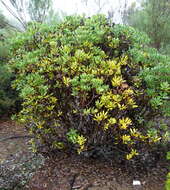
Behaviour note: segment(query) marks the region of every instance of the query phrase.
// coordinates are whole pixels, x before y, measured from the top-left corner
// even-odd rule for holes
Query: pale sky
[[[83,3],[83,0],[63,0],[59,2],[58,0],[54,0],[54,7],[55,5],[56,9],[61,10],[65,12],[70,15],[71,14],[80,14],[84,13],[88,16],[90,16],[96,13],[97,13],[98,7],[95,1],[99,1],[97,0],[88,0],[87,7],[85,3]],[[108,14],[106,13],[110,10],[115,10],[115,16],[114,14],[115,20],[115,22],[120,22],[119,17],[119,15],[118,10],[119,10],[122,5],[123,7],[124,2],[127,1],[127,4],[128,6],[132,4],[130,3],[136,2],[136,0],[99,0],[101,1],[102,9],[100,12],[101,13]]]
[[[67,15],[76,14],[81,14],[85,13],[88,16],[90,16],[97,13],[98,7],[95,1],[99,1],[97,0],[88,0],[87,7],[85,3],[83,3],[83,0],[53,0],[53,6],[56,11],[58,10],[61,11],[65,12]],[[118,10],[119,10],[122,5],[123,7],[124,2],[126,1],[128,2],[128,6],[132,3],[138,1],[136,0],[100,0],[101,1],[102,9],[100,12],[101,13],[108,14],[106,13],[110,10],[114,10],[115,11],[114,18],[114,22],[117,23],[121,22]],[[2,9],[4,13],[7,17],[11,17],[11,16],[8,11],[4,8],[2,4],[0,4],[0,9]],[[10,4],[9,1],[10,0],[4,0],[8,5]]]
[[[76,12],[79,13],[85,12],[88,13],[94,13],[96,9],[96,5],[95,0],[88,0],[87,6],[86,7],[84,2],[83,4],[83,0],[63,0],[59,2],[58,0],[54,0],[54,4],[56,8],[60,9],[67,12],[67,13],[72,14]],[[104,12],[108,10],[112,7],[114,8],[118,8],[125,0],[99,0],[101,1],[101,5],[105,5],[103,7],[103,11],[101,12]],[[129,5],[133,2],[135,2],[135,0],[127,0],[127,1]]]

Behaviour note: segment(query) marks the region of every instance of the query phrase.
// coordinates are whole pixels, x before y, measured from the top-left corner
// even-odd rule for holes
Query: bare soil
[[[10,157],[11,157],[15,154],[20,151],[27,152],[28,152],[28,143],[29,139],[28,138],[21,137],[26,135],[27,135],[27,133],[25,129],[20,125],[16,124],[15,122],[8,119],[4,119],[0,121],[0,162],[2,162]],[[20,136],[21,138],[14,138]]]
[[[56,158],[52,160],[50,159],[46,160],[45,166],[38,171],[36,173],[32,179],[29,184],[29,190],[139,190],[137,189],[144,190],[164,190],[165,175],[167,171],[163,166],[163,163],[159,163],[156,168],[154,168],[147,173],[141,171],[130,173],[123,167],[107,161],[98,160],[94,159],[88,159],[80,157],[76,155],[68,155],[61,152]],[[138,180],[141,182],[141,186],[133,186],[133,180]]]
[[[46,158],[45,164],[39,170],[38,168],[36,172],[31,179],[23,189],[28,190],[139,190],[163,190],[167,172],[167,167],[165,163],[161,162],[157,163],[157,167],[153,168],[146,172],[142,171],[133,171],[129,172],[123,165],[119,165],[111,161],[98,159],[92,159],[86,158],[76,155],[59,152],[55,158]],[[0,163],[2,163],[10,158],[18,152],[22,152],[21,156],[27,155],[30,150],[30,145],[28,144],[29,138],[17,138],[1,141],[2,139],[14,136],[20,136],[28,135],[23,127],[8,119],[9,120],[2,120],[0,123]],[[133,180],[139,180],[142,184],[138,186],[133,186]]]

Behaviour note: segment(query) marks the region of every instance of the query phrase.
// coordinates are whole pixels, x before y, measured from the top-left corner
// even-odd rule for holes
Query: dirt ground
[[[16,124],[15,122],[8,119],[4,119],[0,121],[0,163],[12,156],[19,151],[23,150],[21,151],[27,152],[28,150],[28,138],[24,138],[21,137],[24,136],[28,134],[27,133],[22,126]],[[15,138],[16,137],[20,137],[19,136],[22,138]],[[14,137],[11,140],[10,137]],[[10,139],[6,139],[8,138]]]
[[[85,158],[81,158],[75,155],[70,156],[65,154],[60,153],[54,160],[47,160],[45,166],[38,171],[36,173],[32,179],[29,184],[29,190],[139,190],[137,189],[146,190],[163,190],[164,188],[165,175],[167,171],[160,162],[157,166],[147,173],[139,172],[129,173],[123,166],[118,166],[114,163],[109,162],[100,160]],[[142,184],[139,186],[133,186],[133,180],[139,180]]]
[[[167,172],[167,166],[163,163],[159,162],[156,167],[148,171],[150,172],[136,171],[131,170],[131,173],[123,166],[117,164],[111,161],[102,160],[85,158],[73,154],[71,155],[64,153],[60,153],[54,158],[47,158],[44,165],[39,169],[38,169],[34,175],[24,188],[26,190],[139,190],[164,190],[164,184]],[[3,163],[3,161],[8,159],[12,156],[19,151],[22,151],[22,155],[27,154],[29,150],[28,138],[15,138],[2,141],[3,139],[14,136],[23,136],[27,135],[27,133],[22,126],[18,125],[14,122],[8,119],[9,120],[2,120],[0,123],[0,163]],[[134,187],[133,180],[139,180],[142,184]]]

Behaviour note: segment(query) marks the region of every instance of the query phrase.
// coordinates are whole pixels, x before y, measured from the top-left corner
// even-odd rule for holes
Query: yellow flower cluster
[[[78,135],[77,137],[77,141],[76,141],[79,145],[80,146],[78,150],[77,149],[78,153],[79,154],[83,151],[85,143],[87,140],[83,135]]]
[[[128,126],[132,124],[132,122],[130,118],[126,117],[126,118],[119,119],[119,125],[120,129],[124,129],[124,130],[128,128]]]
[[[95,113],[94,121],[95,119],[98,123],[99,122],[106,119],[108,116],[107,117],[107,112],[101,111],[103,112],[100,112],[96,114]]]
[[[127,143],[131,141],[131,136],[129,135],[125,135],[127,134],[123,135],[122,134],[122,139],[124,144],[129,144]]]
[[[124,80],[123,80],[122,76],[114,76],[111,81],[112,82],[112,86],[115,87],[119,86],[124,82],[126,81]]]
[[[126,155],[126,159],[129,160],[133,158],[135,156],[140,154],[134,149],[132,149],[130,153]]]
[[[108,123],[105,123],[104,128],[104,130],[108,130],[106,129],[110,128],[108,127],[113,125],[116,124],[116,122],[117,122],[115,118],[109,118],[108,121]]]
[[[97,108],[101,108],[103,106],[109,110],[111,110],[117,107],[120,103],[122,99],[121,95],[117,94],[113,94],[112,92],[107,92],[107,93],[102,95],[100,99],[100,101],[96,102],[96,106]]]
[[[64,76],[63,79],[63,83],[68,87],[70,83],[70,79],[69,78]]]
[[[131,128],[130,131],[131,136],[135,137],[138,138],[136,137],[141,137],[141,136],[140,132],[136,129],[135,128]]]

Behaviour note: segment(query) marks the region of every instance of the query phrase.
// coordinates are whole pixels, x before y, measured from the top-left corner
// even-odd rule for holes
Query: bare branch
[[[17,19],[19,22],[19,24],[20,22],[25,29],[26,27],[26,23],[25,25],[24,21],[21,20],[14,12],[15,11],[12,11],[6,3],[2,0],[0,0],[0,1],[5,7],[13,17]]]

